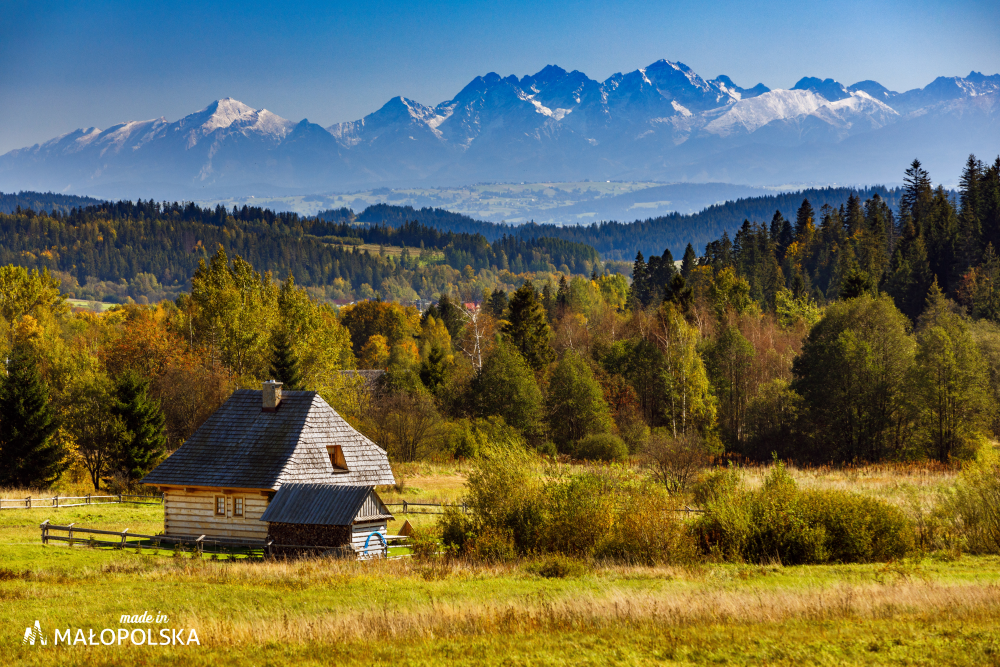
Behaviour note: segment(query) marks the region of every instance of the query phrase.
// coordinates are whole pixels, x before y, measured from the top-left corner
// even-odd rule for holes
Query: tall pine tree
[[[279,331],[274,335],[272,348],[271,363],[271,373],[272,379],[283,383],[284,388],[290,390],[303,390],[303,384],[298,360],[294,352],[287,332]]]
[[[53,483],[66,467],[66,452],[52,437],[58,426],[49,401],[48,391],[39,374],[34,354],[25,347],[16,344],[7,366],[7,374],[0,384],[0,485],[26,488],[45,487]]]
[[[550,345],[552,333],[547,320],[546,312],[539,300],[534,286],[527,279],[522,286],[514,292],[509,304],[509,317],[500,330],[522,355],[534,371],[540,370],[554,360],[556,354]]]
[[[118,377],[114,392],[114,412],[121,419],[126,432],[109,468],[114,473],[121,473],[129,483],[137,481],[146,475],[166,452],[166,438],[164,432],[165,418],[159,403],[148,395],[149,383],[135,372],[129,371]]]

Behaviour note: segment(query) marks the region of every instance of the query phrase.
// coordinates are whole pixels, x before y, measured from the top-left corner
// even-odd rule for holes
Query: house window
[[[215,505],[216,503],[215,514],[218,516],[226,516],[226,500],[225,496],[215,496]]]
[[[332,446],[327,446],[327,448],[331,463],[334,469],[334,472],[347,472],[348,469],[341,445],[334,445]]]
[[[243,506],[244,499],[241,497],[236,497],[232,500],[234,501],[233,508],[233,512],[234,516],[238,516],[242,517],[244,515]]]

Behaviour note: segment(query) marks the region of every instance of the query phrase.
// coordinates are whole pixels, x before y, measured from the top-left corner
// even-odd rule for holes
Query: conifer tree
[[[490,295],[486,303],[486,310],[495,319],[502,319],[508,306],[508,300],[506,292],[504,290],[497,288]]]
[[[555,357],[555,353],[550,344],[552,333],[547,320],[546,312],[539,300],[534,286],[528,280],[514,293],[509,305],[509,318],[501,328],[501,332],[506,336],[534,370],[540,370],[551,362]]]
[[[282,383],[284,388],[290,390],[300,390],[304,389],[298,360],[292,348],[291,342],[287,332],[280,331],[275,334],[273,339],[270,371],[272,379]]]
[[[689,242],[686,247],[682,260],[681,271],[681,275],[685,280],[689,279],[691,273],[697,265],[697,255],[692,245]]]
[[[792,227],[790,222],[784,218],[780,211],[776,210],[774,215],[770,224],[770,233],[771,239],[775,246],[775,250],[776,258],[779,263],[784,259],[785,252],[794,239]]]
[[[815,215],[814,210],[808,199],[804,199],[797,212],[796,221],[794,231],[795,240],[802,242],[808,239],[814,229],[815,219]]]
[[[419,376],[422,383],[433,393],[444,382],[445,370],[445,353],[438,345],[434,345],[421,365],[419,372]]]
[[[551,282],[547,282],[543,288],[540,299],[542,306],[545,311],[548,320],[552,322],[556,319],[557,309],[557,297],[553,293],[553,288]]]
[[[126,432],[109,468],[113,472],[121,472],[129,482],[138,481],[152,469],[166,452],[166,438],[164,434],[165,418],[158,401],[148,395],[149,382],[135,373],[129,370],[117,379],[114,393],[115,403],[114,412],[121,419]]]
[[[50,486],[66,468],[66,452],[52,437],[58,427],[49,399],[48,391],[39,374],[34,353],[20,345],[16,345],[7,364],[6,375],[0,383],[0,485],[26,488]]]
[[[561,276],[557,293],[556,298],[557,312],[560,317],[568,310],[570,303],[570,291],[568,283],[565,276]]]
[[[900,201],[900,217],[910,215],[916,228],[922,232],[923,218],[931,197],[931,182],[928,172],[924,170],[919,160],[915,159],[905,173],[904,180],[904,191]]]
[[[641,251],[638,251],[633,264],[632,283],[629,296],[630,300],[638,306],[640,306],[646,302],[649,288],[648,281],[648,271],[646,262]]]
[[[925,299],[934,277],[931,271],[923,238],[915,227],[911,216],[905,215],[900,241],[895,250],[889,272],[886,278],[886,290],[893,299],[898,309],[914,321],[923,309]]]
[[[844,214],[842,217],[846,233],[849,237],[853,237],[862,231],[863,227],[864,219],[860,198],[852,192],[849,196]]]

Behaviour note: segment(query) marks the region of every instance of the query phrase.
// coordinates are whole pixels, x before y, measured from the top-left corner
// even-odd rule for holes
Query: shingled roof
[[[280,408],[273,412],[262,411],[262,391],[238,390],[174,453],[142,480],[145,485],[182,485],[276,490],[284,484],[293,482],[368,485],[393,484],[394,480],[386,452],[354,429],[315,392],[299,391],[283,391]],[[326,447],[340,444],[349,472],[335,472]]]
[[[280,523],[347,526],[357,521],[368,521],[394,518],[371,486],[340,485],[334,484],[306,484],[290,483],[282,486],[270,502],[260,521]]]

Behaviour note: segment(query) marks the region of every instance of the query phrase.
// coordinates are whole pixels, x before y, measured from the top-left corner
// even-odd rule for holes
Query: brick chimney
[[[262,410],[265,412],[275,412],[280,405],[282,394],[282,383],[272,380],[270,380],[263,383],[263,399]]]

